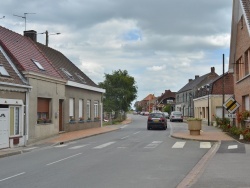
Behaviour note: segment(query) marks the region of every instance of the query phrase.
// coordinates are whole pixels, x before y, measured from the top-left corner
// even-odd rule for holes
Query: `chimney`
[[[28,30],[30,31],[24,31],[24,36],[31,38],[34,42],[37,42],[37,32],[33,30]]]
[[[211,67],[211,73],[215,73],[215,67]]]
[[[189,79],[188,82],[194,81],[193,80],[193,79]]]
[[[199,78],[199,75],[195,75],[195,79]]]

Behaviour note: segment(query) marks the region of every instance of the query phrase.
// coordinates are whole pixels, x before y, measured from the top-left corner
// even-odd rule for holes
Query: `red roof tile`
[[[9,55],[13,58],[19,62],[14,62],[20,64],[24,70],[46,75],[51,76],[57,78],[62,78],[62,77],[53,66],[51,63],[43,54],[31,39],[30,39],[5,28],[1,26],[0,27],[0,39],[4,45],[7,49],[4,50],[9,51]],[[35,64],[32,60],[34,60],[40,63],[45,70],[40,70]]]

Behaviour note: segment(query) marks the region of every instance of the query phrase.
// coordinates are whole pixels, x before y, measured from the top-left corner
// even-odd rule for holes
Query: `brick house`
[[[234,95],[235,99],[240,105],[239,109],[235,112],[237,113],[241,112],[245,110],[250,110],[250,101],[249,97],[250,93],[250,39],[250,24],[249,20],[250,16],[250,4],[249,0],[233,0],[233,12],[232,16],[231,35],[230,53],[229,64],[229,72],[232,72],[234,76]]]
[[[209,122],[210,126],[214,121],[215,123],[215,116],[218,117],[222,118],[223,117],[222,112],[223,114],[223,105],[226,100],[233,96],[234,89],[233,84],[233,74],[228,72],[223,75],[219,77],[198,88],[195,93],[195,96],[193,100],[194,104],[194,117],[203,119],[204,121],[208,121],[208,117],[209,118]],[[224,112],[224,116],[228,113],[225,109]],[[224,95],[224,102],[223,99],[223,93]],[[223,89],[223,84],[224,86],[224,92]]]
[[[158,97],[157,102],[157,109],[161,111],[163,111],[163,110],[166,105],[170,105],[171,106],[171,110],[172,112],[175,108],[175,102],[176,92],[172,92],[171,90],[165,90],[164,94],[163,92],[162,95]]]

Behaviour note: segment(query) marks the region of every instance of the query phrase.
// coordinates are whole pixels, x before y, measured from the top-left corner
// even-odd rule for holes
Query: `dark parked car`
[[[166,130],[167,128],[167,119],[166,119],[164,114],[162,113],[150,113],[148,116],[147,125],[147,129],[149,130],[154,128],[158,129],[156,128],[160,128]]]
[[[183,122],[183,116],[181,112],[179,111],[172,111],[170,116],[170,120],[171,122],[176,121],[178,121]]]

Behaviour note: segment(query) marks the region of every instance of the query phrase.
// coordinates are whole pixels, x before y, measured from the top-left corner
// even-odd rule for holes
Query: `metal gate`
[[[9,108],[0,108],[0,148],[5,148],[9,147]]]

